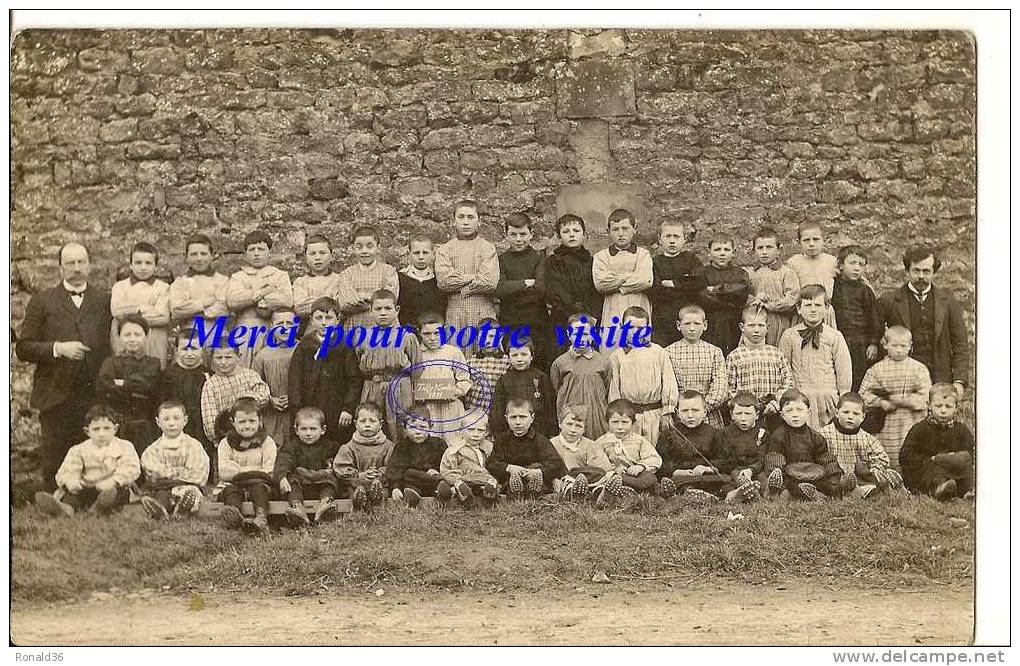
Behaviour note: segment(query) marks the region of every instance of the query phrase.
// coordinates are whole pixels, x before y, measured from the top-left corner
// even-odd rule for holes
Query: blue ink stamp
[[[405,367],[393,376],[386,389],[387,405],[398,420],[403,423],[413,420],[428,424],[423,430],[437,436],[441,436],[462,430],[480,421],[489,414],[494,396],[494,388],[480,371],[464,363],[447,359],[431,359]],[[403,378],[410,378],[414,385],[414,403],[445,402],[456,399],[455,388],[457,374],[467,374],[479,398],[475,405],[465,409],[464,413],[454,418],[436,419],[429,412],[419,413],[414,411],[414,405],[401,405],[399,387]]]

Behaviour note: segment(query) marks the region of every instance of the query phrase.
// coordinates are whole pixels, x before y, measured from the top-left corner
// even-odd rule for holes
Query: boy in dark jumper
[[[404,437],[396,443],[386,469],[392,499],[413,508],[418,506],[421,496],[434,496],[438,485],[442,479],[440,475],[441,462],[446,448],[446,442],[441,438],[431,435],[429,429],[430,423],[422,416],[429,413],[426,405],[415,405],[411,409],[405,424]]]
[[[187,418],[184,432],[200,442],[212,462],[215,458],[215,445],[209,441],[204,433],[201,410],[201,401],[202,389],[210,373],[204,362],[203,349],[196,343],[192,343],[192,329],[184,329],[177,333],[175,344],[176,350],[174,360],[163,372],[161,378],[160,401],[179,401],[184,405]],[[216,483],[214,464],[208,481]]]
[[[285,518],[293,528],[309,525],[303,503],[305,499],[318,499],[320,503],[314,514],[314,520],[317,524],[338,518],[338,508],[334,501],[337,493],[337,481],[332,471],[332,461],[340,445],[336,441],[324,436],[327,430],[323,411],[316,407],[305,407],[298,410],[294,418],[293,433],[278,451],[273,473],[273,478],[282,495],[287,498],[289,505],[285,512]]]
[[[561,243],[546,259],[546,301],[549,306],[551,325],[569,329],[569,316],[581,312],[599,315],[603,308],[603,297],[595,288],[592,274],[593,256],[583,245],[586,229],[583,219],[577,215],[567,214],[556,219],[555,227]],[[564,350],[571,345],[567,344],[562,346]]]
[[[835,457],[830,451],[826,439],[807,425],[809,417],[809,398],[798,389],[790,389],[784,393],[780,401],[782,423],[769,436],[764,459],[764,471],[767,475],[769,492],[780,491],[780,499],[803,498],[813,501],[821,501],[828,497],[840,496],[843,492],[840,483],[843,473]]]
[[[525,494],[535,497],[548,490],[553,480],[566,474],[564,463],[547,437],[534,427],[535,413],[531,402],[525,398],[510,399],[506,405],[505,416],[510,431],[495,434],[492,454],[486,462],[486,468],[507,490],[510,498],[522,498]]]
[[[533,236],[531,220],[524,213],[516,213],[508,217],[505,226],[505,234],[510,246],[508,250],[498,256],[500,277],[495,293],[499,301],[499,321],[513,330],[523,326],[530,326],[530,336],[535,342],[535,366],[547,372],[554,357],[552,346],[552,333],[546,305],[545,257],[530,246]]]
[[[975,437],[967,426],[955,420],[959,398],[955,387],[948,383],[936,383],[929,391],[929,416],[912,427],[908,433],[898,455],[905,486],[912,491],[931,495],[939,500],[947,500],[956,497],[970,498],[974,496],[975,475],[974,470]]]
[[[728,475],[736,487],[725,495],[726,502],[754,501],[762,498],[762,482],[756,478],[762,473],[764,448],[766,433],[765,429],[758,426],[759,410],[759,402],[752,392],[740,391],[730,401],[731,422],[719,431],[715,457],[712,462],[722,475]]]
[[[336,441],[345,441],[350,438],[354,410],[359,401],[362,391],[363,381],[355,352],[344,345],[328,349],[323,357],[319,354],[326,327],[338,325],[340,305],[333,298],[321,298],[312,303],[308,332],[295,348],[288,371],[288,407],[294,415],[303,407],[310,406],[318,407],[324,413],[327,430],[334,433]]]
[[[705,422],[707,411],[704,396],[697,391],[687,390],[680,395],[676,418],[664,419],[665,425],[656,448],[663,461],[659,470],[660,482],[660,495],[667,498],[673,496],[681,488],[686,496],[714,500],[719,499],[718,493],[730,490],[728,477],[721,476],[710,461],[717,456],[717,429]]]
[[[550,380],[547,374],[531,365],[535,346],[531,339],[525,339],[520,347],[512,347],[509,352],[511,366],[496,384],[490,415],[491,428],[494,434],[506,433],[508,429],[507,420],[503,417],[509,402],[515,399],[527,399],[532,406],[535,418],[535,428],[544,435],[556,432],[556,396]]]
[[[676,324],[681,307],[697,303],[700,290],[705,286],[696,271],[703,265],[694,253],[683,250],[686,239],[684,225],[677,221],[665,221],[660,226],[659,248],[662,254],[653,256],[653,285],[647,292],[652,305],[652,341],[664,348],[680,339]]]
[[[708,318],[708,329],[704,335],[704,340],[719,347],[725,356],[737,347],[741,334],[739,327],[742,312],[747,303],[750,292],[750,279],[745,270],[731,263],[734,251],[733,240],[726,236],[716,235],[709,240],[710,263],[698,271],[698,276],[703,279],[703,286],[698,295]]]
[[[435,258],[434,243],[429,237],[419,235],[410,239],[409,254],[410,263],[398,272],[398,304],[402,323],[411,326],[417,331],[419,324],[418,320],[423,313],[430,312],[445,313],[447,304],[447,295],[438,288],[434,267]]]
[[[879,358],[879,344],[884,333],[885,324],[873,289],[861,279],[868,260],[860,246],[849,245],[840,249],[837,259],[839,271],[834,280],[831,302],[835,315],[837,329],[843,334],[850,351],[852,366],[852,391],[857,392],[867,369]]]

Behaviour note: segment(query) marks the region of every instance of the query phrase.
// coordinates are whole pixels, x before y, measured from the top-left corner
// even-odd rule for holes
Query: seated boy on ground
[[[382,414],[381,410],[375,403],[362,403],[355,409],[354,422],[355,429],[351,440],[340,447],[333,461],[333,471],[339,480],[341,489],[346,490],[356,510],[381,505],[386,496],[385,480],[386,476],[386,468],[394,446],[383,431]]]
[[[632,403],[628,400],[620,398],[611,402],[608,408],[608,425],[609,431],[597,440],[596,444],[604,450],[613,470],[621,476],[623,487],[629,489],[631,494],[635,492],[655,493],[658,485],[656,473],[662,464],[662,459],[648,439],[633,431],[636,412]]]
[[[439,504],[445,506],[455,494],[461,505],[467,508],[473,505],[476,493],[480,495],[484,506],[492,506],[495,502],[499,494],[498,480],[487,470],[487,463],[494,446],[488,439],[488,420],[486,416],[470,415],[462,419],[462,429],[458,436],[452,437],[449,447],[443,452],[440,467],[441,478],[436,488],[436,497]]]
[[[113,409],[105,405],[94,405],[86,414],[84,430],[89,439],[70,448],[56,474],[57,490],[54,494],[39,492],[35,495],[36,506],[45,513],[55,516],[70,516],[83,511],[105,514],[127,503],[129,499],[129,487],[140,475],[140,464],[133,443],[115,436],[119,426],[119,417]]]
[[[327,429],[324,412],[317,407],[303,407],[296,412],[292,434],[279,450],[273,472],[273,478],[280,492],[289,502],[284,516],[292,528],[310,525],[304,506],[304,499],[318,499],[319,503],[314,513],[315,523],[332,521],[338,517],[338,507],[335,501],[337,490],[337,482],[331,468],[331,462],[339,447],[336,441],[325,436]]]
[[[403,437],[395,446],[386,468],[388,484],[392,489],[392,498],[411,507],[417,507],[422,496],[434,496],[438,485],[442,479],[440,471],[442,458],[446,449],[446,442],[430,433],[430,423],[427,419],[427,405],[415,404],[406,418]]]
[[[585,423],[587,416],[587,406],[578,404],[567,404],[561,409],[560,432],[550,440],[566,467],[566,475],[553,481],[553,490],[559,493],[561,497],[578,501],[586,499],[592,490],[607,489],[611,494],[620,496],[622,488],[622,482],[619,475],[612,471],[612,466],[603,449],[585,435]]]
[[[663,461],[659,472],[660,478],[659,485],[660,495],[667,498],[680,491],[691,499],[716,500],[733,488],[729,475],[720,475],[711,460],[717,457],[717,430],[706,422],[707,406],[704,396],[699,392],[687,389],[681,395],[676,417],[663,420],[663,429],[657,449]]]
[[[273,472],[277,453],[277,444],[264,430],[258,404],[253,398],[243,397],[237,399],[227,412],[230,425],[229,430],[219,443],[217,452],[220,483],[216,495],[224,505],[222,517],[227,526],[235,529],[239,528],[249,535],[269,536],[268,516]],[[241,507],[246,499],[254,505],[254,518],[244,518]]]
[[[767,475],[769,494],[779,490],[781,499],[801,498],[813,501],[821,501],[828,497],[838,497],[847,489],[841,485],[842,471],[834,456],[829,450],[827,440],[807,425],[810,414],[809,398],[798,389],[789,389],[780,400],[780,413],[783,423],[770,433],[764,459],[764,471]]]
[[[820,429],[819,433],[827,440],[829,448],[846,476],[845,482],[854,496],[865,498],[876,492],[902,487],[903,481],[898,472],[891,469],[889,457],[877,437],[861,428],[865,418],[865,402],[857,392],[843,394],[837,401],[835,418]]]
[[[736,487],[725,495],[725,502],[755,501],[762,498],[763,481],[755,478],[761,475],[766,431],[758,425],[760,404],[754,394],[748,391],[739,391],[730,402],[731,423],[719,430],[716,454],[713,464],[721,474],[729,475]]]
[[[974,496],[975,479],[974,468],[975,438],[970,428],[956,420],[959,396],[953,384],[937,382],[929,391],[929,416],[912,427],[905,438],[899,457],[906,487],[915,492],[929,494],[939,500],[946,500],[958,497],[970,498]]]
[[[151,494],[141,498],[141,505],[150,518],[161,520],[184,515],[197,511],[202,497],[201,487],[208,482],[210,467],[209,458],[200,442],[184,432],[188,419],[184,404],[175,400],[162,402],[157,411],[156,423],[163,434],[145,449],[141,457],[141,465]]]
[[[486,465],[488,471],[507,488],[509,497],[519,499],[525,496],[537,497],[550,488],[552,480],[564,476],[565,467],[556,450],[545,436],[534,427],[535,415],[531,400],[516,398],[507,401],[505,418],[510,431],[495,434],[492,454]]]

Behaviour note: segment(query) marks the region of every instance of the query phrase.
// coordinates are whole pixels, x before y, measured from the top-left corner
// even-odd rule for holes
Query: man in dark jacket
[[[969,376],[969,362],[967,332],[963,320],[961,307],[950,293],[933,285],[932,278],[942,265],[932,248],[916,245],[907,249],[902,260],[908,276],[908,282],[898,289],[886,293],[879,301],[886,327],[901,325],[911,330],[913,341],[911,356],[927,366],[933,383],[952,382],[961,396]]]
[[[68,243],[60,248],[58,257],[62,284],[33,295],[28,304],[16,350],[18,359],[36,364],[29,405],[40,410],[41,440],[39,454],[44,490],[55,490],[54,477],[68,449],[86,438],[82,430],[84,416],[94,400],[94,387],[99,368],[110,353],[110,332],[111,328],[110,293],[88,285],[90,258],[87,248],[78,243]]]

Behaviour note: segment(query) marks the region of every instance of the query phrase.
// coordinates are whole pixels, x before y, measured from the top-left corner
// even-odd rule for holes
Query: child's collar
[[[682,252],[682,250],[677,250],[676,252],[671,254],[671,253],[664,251],[662,255],[662,256],[672,258],[679,256]]]

